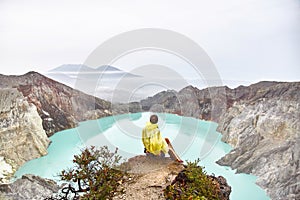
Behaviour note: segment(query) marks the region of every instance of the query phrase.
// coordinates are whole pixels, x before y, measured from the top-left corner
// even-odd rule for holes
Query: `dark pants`
[[[165,156],[164,152],[161,151],[160,155],[157,156],[149,152],[148,152],[146,148],[144,148],[144,152],[147,156],[156,157],[165,157]]]

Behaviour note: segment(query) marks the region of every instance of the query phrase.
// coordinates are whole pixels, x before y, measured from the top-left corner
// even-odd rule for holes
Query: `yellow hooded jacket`
[[[142,132],[142,140],[145,148],[151,153],[155,155],[160,155],[161,151],[165,153],[169,152],[168,151],[168,146],[166,142],[161,136],[161,134],[157,124],[152,124],[151,122],[147,122],[146,126],[145,127]]]

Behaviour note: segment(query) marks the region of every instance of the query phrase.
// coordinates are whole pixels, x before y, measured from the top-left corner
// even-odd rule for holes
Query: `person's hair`
[[[150,121],[152,124],[156,124],[158,121],[158,116],[156,115],[151,115],[150,117]]]

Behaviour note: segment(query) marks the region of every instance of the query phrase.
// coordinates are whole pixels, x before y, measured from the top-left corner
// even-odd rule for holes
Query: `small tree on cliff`
[[[79,194],[84,194],[80,198],[81,199],[97,200],[100,199],[111,199],[117,189],[119,184],[121,183],[124,176],[125,172],[117,168],[122,156],[117,155],[117,148],[114,152],[110,152],[107,146],[96,148],[93,145],[92,147],[83,149],[80,155],[75,155],[73,160],[74,166],[73,168],[67,170],[63,170],[60,175],[61,180],[71,182],[67,187],[63,188],[57,196],[53,197],[47,198],[48,200],[53,199],[79,199]]]

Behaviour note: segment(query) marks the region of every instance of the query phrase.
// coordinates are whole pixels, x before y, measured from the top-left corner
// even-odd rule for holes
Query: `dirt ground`
[[[172,182],[178,173],[184,168],[183,165],[173,161],[169,158],[157,158],[145,156],[140,155],[129,159],[127,163],[129,167],[129,176],[127,177],[127,181],[122,184],[120,189],[124,189],[124,193],[116,196],[112,199],[123,199],[134,200],[138,199],[153,200],[164,199],[163,193],[163,189]]]

